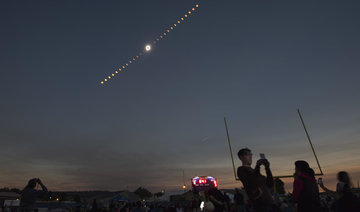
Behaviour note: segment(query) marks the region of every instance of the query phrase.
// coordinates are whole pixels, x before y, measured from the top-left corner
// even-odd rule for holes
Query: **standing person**
[[[21,195],[20,207],[21,207],[24,212],[32,212],[37,210],[35,203],[37,199],[38,198],[44,196],[48,191],[44,184],[42,182],[39,178],[30,179],[26,187],[22,190]],[[42,190],[36,190],[35,188],[37,184],[41,186]]]
[[[226,205],[228,212],[230,210],[231,202],[230,198],[226,192],[223,193],[223,194]]]
[[[238,156],[242,163],[242,166],[238,167],[237,172],[238,177],[242,182],[244,187],[253,207],[256,212],[267,212],[276,211],[276,209],[270,190],[273,186],[273,179],[272,174],[270,168],[270,164],[267,159],[262,159],[258,160],[254,169],[251,168],[252,160],[252,155],[251,150],[247,148],[239,149]],[[264,164],[267,177],[260,174],[260,166]]]
[[[329,194],[335,197],[336,201],[333,206],[335,210],[341,212],[345,212],[360,211],[360,203],[358,198],[352,193],[351,186],[352,186],[350,178],[348,173],[344,171],[340,171],[337,175],[337,178],[339,182],[337,183],[336,192],[330,190],[324,186],[323,182],[319,180],[319,184],[321,188]]]
[[[200,211],[200,207],[201,201],[200,196],[198,191],[194,191],[193,194],[193,198],[191,203],[191,207],[193,211],[193,212],[197,212]]]
[[[111,200],[109,207],[110,212],[115,212],[116,211],[116,207],[115,202],[114,200]]]
[[[234,201],[236,205],[237,211],[237,212],[241,212],[245,210],[244,198],[242,194],[241,194],[239,189],[237,187],[235,190]]]
[[[293,187],[293,202],[297,204],[298,212],[316,212],[321,210],[318,185],[315,178],[313,169],[311,169],[306,161],[299,160],[295,162],[294,186]]]
[[[208,189],[209,199],[213,204],[215,207],[214,212],[219,212],[228,211],[228,210],[225,199],[224,195],[221,192],[221,191],[216,188],[211,188],[209,191]]]
[[[211,212],[215,211],[215,207],[213,203],[211,202],[209,197],[210,195],[209,196],[209,191],[207,191],[199,193],[203,196],[204,200],[203,205],[201,203],[200,207],[202,207],[201,210],[202,211],[207,212]]]
[[[96,212],[100,210],[100,208],[99,207],[96,199],[94,199],[92,204],[92,208],[91,208],[90,212]]]

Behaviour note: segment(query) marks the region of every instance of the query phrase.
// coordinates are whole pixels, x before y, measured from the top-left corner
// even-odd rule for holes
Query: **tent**
[[[122,202],[136,202],[141,200],[139,196],[132,192],[126,190],[124,191],[118,193],[118,194],[108,200],[111,202],[112,200]]]
[[[119,194],[115,196],[109,201],[127,202],[130,202],[128,198],[125,197],[120,194]]]

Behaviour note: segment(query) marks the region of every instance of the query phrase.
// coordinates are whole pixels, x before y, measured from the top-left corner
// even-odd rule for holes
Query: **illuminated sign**
[[[211,188],[217,188],[218,186],[217,180],[214,178],[210,176],[206,176],[208,177],[195,177],[191,179],[192,183],[193,189],[200,191],[207,190]]]

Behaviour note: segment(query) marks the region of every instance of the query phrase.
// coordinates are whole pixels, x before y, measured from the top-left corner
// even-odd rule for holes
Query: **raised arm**
[[[326,192],[332,195],[335,195],[337,193],[325,187],[323,183],[321,183],[323,182],[319,183],[319,186]]]
[[[38,184],[42,187],[42,191],[47,192],[48,192],[47,188],[46,187],[39,178],[38,180]]]
[[[273,188],[274,184],[274,182],[271,170],[270,169],[270,164],[266,159],[267,163],[265,163],[265,167],[266,175],[267,175],[266,178],[266,183],[269,188]]]

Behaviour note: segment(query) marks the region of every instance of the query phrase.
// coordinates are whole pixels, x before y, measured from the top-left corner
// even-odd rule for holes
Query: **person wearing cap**
[[[251,168],[252,160],[252,155],[251,150],[247,148],[239,149],[238,156],[242,162],[242,166],[238,167],[237,172],[238,178],[240,179],[251,202],[251,204],[256,212],[269,211],[267,212],[276,211],[276,207],[271,194],[271,190],[273,187],[273,179],[272,174],[270,168],[270,164],[267,159],[260,159],[258,160],[254,169]],[[260,166],[265,165],[266,177],[260,174]]]
[[[295,162],[295,167],[294,180],[292,198],[293,202],[297,204],[298,212],[316,212],[321,210],[320,200],[319,195],[319,189],[315,178],[315,174],[313,170],[306,161],[300,160]]]

